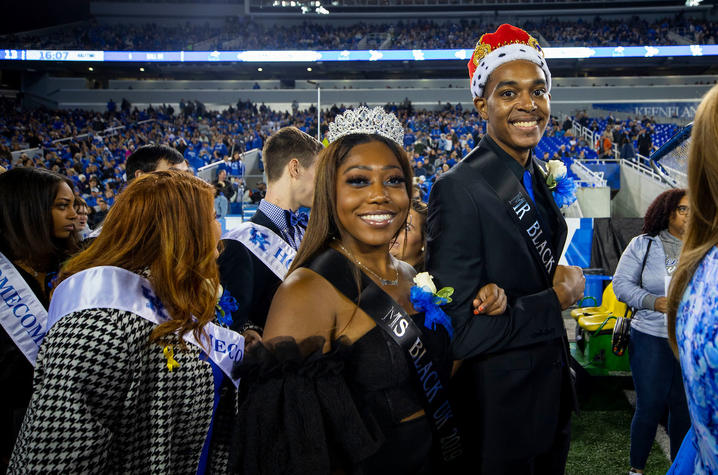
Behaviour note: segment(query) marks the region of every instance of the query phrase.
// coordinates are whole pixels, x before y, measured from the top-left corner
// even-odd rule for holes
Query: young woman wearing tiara
[[[337,117],[329,129],[330,145],[320,153],[312,212],[306,235],[286,278],[273,300],[264,334],[264,343],[250,349],[238,371],[249,389],[239,412],[233,461],[237,472],[248,473],[433,473],[442,461],[449,463],[461,454],[461,446],[446,393],[451,364],[448,346],[452,329],[447,316],[434,304],[441,301],[432,293],[449,294],[431,288],[430,277],[422,276],[423,287],[413,286],[414,268],[390,255],[389,249],[398,232],[404,230],[410,204],[412,171],[402,146],[403,130],[396,117],[381,110],[361,107]],[[490,283],[479,292],[481,314],[503,313],[506,300],[502,290]]]

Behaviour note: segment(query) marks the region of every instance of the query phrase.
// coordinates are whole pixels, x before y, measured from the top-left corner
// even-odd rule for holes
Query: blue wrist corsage
[[[559,208],[573,204],[576,200],[576,185],[572,178],[567,176],[567,169],[561,160],[549,160],[547,166],[548,172],[546,176],[546,182],[547,186],[552,192],[554,200]]]
[[[416,285],[412,286],[410,290],[410,300],[416,310],[425,312],[425,319],[424,326],[435,331],[437,323],[443,326],[451,337],[453,337],[453,329],[450,318],[440,307],[440,306],[450,302],[454,289],[450,287],[445,287],[437,291],[433,282],[433,278],[428,272],[423,272],[416,275],[413,280]]]
[[[239,307],[235,298],[225,289],[222,292],[218,300],[215,308],[215,312],[218,322],[223,325],[229,327],[233,323],[232,316],[232,312],[236,311]]]

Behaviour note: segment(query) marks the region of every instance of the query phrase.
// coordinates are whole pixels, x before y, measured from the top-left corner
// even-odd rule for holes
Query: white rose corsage
[[[428,272],[423,272],[416,275],[413,280],[415,284],[410,290],[410,300],[416,310],[425,312],[425,320],[424,327],[435,330],[438,323],[445,328],[451,338],[453,336],[453,329],[450,318],[446,314],[439,306],[451,302],[451,296],[454,292],[454,289],[450,287],[445,287],[437,291],[433,278]]]
[[[567,168],[561,160],[549,160],[547,164],[547,173],[545,177],[547,187],[552,193],[554,200],[559,208],[573,204],[576,200],[576,186],[572,178],[567,176]]]

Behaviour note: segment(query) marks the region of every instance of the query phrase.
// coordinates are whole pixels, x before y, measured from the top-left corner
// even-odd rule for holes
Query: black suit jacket
[[[462,396],[459,419],[467,422],[464,436],[470,444],[480,446],[480,457],[520,459],[530,457],[548,450],[554,438],[563,405],[575,406],[575,398],[570,378],[566,338],[558,299],[551,287],[552,276],[547,277],[505,205],[493,191],[477,167],[483,153],[491,153],[507,160],[485,138],[475,150],[436,182],[430,194],[427,236],[427,269],[435,277],[437,288],[448,286],[455,288],[452,302],[443,307],[453,320],[455,332],[452,348],[455,359],[465,359],[458,389]],[[566,237],[566,224],[539,173],[533,181],[535,194],[540,194],[547,216],[542,216],[543,224],[551,228],[551,244],[555,256],[559,257]],[[505,289],[508,302],[507,310],[503,316],[473,316],[472,301],[481,287],[492,282]]]
[[[224,248],[218,260],[221,283],[237,301],[239,309],[233,313],[233,320],[232,329],[236,330],[245,323],[249,322],[264,327],[271,302],[275,293],[282,281],[260,260],[246,247],[240,242],[230,239],[226,239],[222,241]],[[251,222],[267,227],[283,239],[282,233],[264,213],[258,210],[252,218]]]

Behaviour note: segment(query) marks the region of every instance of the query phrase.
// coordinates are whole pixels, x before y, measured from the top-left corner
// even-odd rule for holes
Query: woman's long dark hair
[[[686,193],[686,189],[672,189],[663,192],[657,196],[649,206],[646,213],[642,232],[651,236],[655,236],[660,232],[668,228],[671,215],[676,212],[679,203]]]
[[[60,239],[53,237],[53,228],[52,207],[61,183],[66,183],[73,191],[73,182],[66,177],[48,170],[22,167],[10,170],[0,175],[0,250],[10,261],[23,261],[35,270],[41,272],[49,272],[57,270],[61,262],[77,249],[77,240],[76,233],[71,233],[68,238]]]
[[[375,134],[352,134],[340,138],[331,144],[320,153],[318,160],[315,182],[314,198],[309,223],[298,252],[289,270],[289,274],[326,249],[332,239],[339,236],[339,232],[342,228],[337,215],[336,177],[338,169],[355,146],[376,141],[383,143],[389,148],[397,159],[404,175],[407,196],[412,197],[412,171],[407,154],[398,144],[382,136]]]

